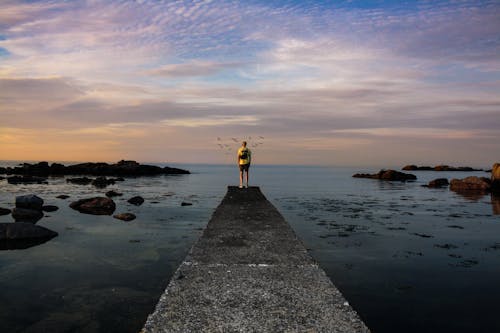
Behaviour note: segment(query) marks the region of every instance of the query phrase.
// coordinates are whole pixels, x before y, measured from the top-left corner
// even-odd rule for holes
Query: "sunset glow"
[[[441,1],[419,2],[379,1],[99,1],[23,1],[5,0],[0,3],[0,160],[116,161],[122,159],[155,162],[232,163],[239,144],[229,138],[265,137],[254,152],[255,163],[282,164],[359,165],[449,164],[487,167],[498,160],[500,136],[500,5],[498,1]],[[218,147],[217,137],[231,145],[233,156]]]

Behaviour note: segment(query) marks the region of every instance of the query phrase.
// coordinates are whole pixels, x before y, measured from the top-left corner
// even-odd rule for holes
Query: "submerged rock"
[[[47,212],[51,212],[56,211],[60,208],[54,205],[45,205],[42,207],[42,211]]]
[[[41,210],[43,205],[44,201],[43,199],[33,194],[29,194],[31,195],[27,195],[17,196],[16,199],[15,204],[17,208],[23,208],[28,209]]]
[[[444,187],[449,185],[448,179],[444,178],[437,178],[439,179],[435,179],[429,182],[426,186],[430,188],[439,188]]]
[[[132,203],[131,204],[139,206],[140,204],[141,206],[143,202],[144,204],[144,198],[143,198],[140,196],[135,196],[131,198],[126,202]]]
[[[124,194],[114,191],[115,190],[111,190],[109,191],[104,194],[108,197],[122,196]]]
[[[17,223],[0,223],[0,250],[13,249],[23,249],[43,243],[58,235],[58,233],[43,227],[28,223],[19,222]]]
[[[112,185],[115,184],[115,180],[110,178],[110,179],[107,178],[103,176],[99,177],[98,177],[91,182],[91,184],[99,188],[104,188],[108,186],[108,185]]]
[[[16,222],[20,222],[35,223],[40,220],[43,216],[43,212],[40,210],[21,208],[16,207],[12,211],[12,216]]]
[[[189,206],[194,205],[190,202],[183,202],[182,201],[181,206]]]
[[[355,178],[364,178],[384,180],[391,181],[407,181],[416,180],[417,178],[415,175],[411,174],[404,173],[393,170],[381,170],[376,174],[356,174],[352,176]]]
[[[8,183],[11,184],[46,184],[48,183],[46,178],[35,176],[31,176],[26,175],[22,176],[12,176],[7,178]]]
[[[113,200],[109,198],[105,197],[95,197],[91,198],[83,199],[70,203],[70,207],[82,213],[96,215],[111,215],[116,210],[116,206]]]
[[[9,209],[0,207],[0,216],[5,215],[11,214],[11,210]]]
[[[61,199],[66,199],[70,197],[69,195],[59,195],[55,197]]]
[[[130,221],[136,219],[136,215],[131,213],[121,213],[113,216],[114,218],[119,219],[125,221]]]
[[[450,183],[450,190],[457,192],[467,192],[471,191],[480,192],[488,192],[491,187],[491,181],[487,178],[483,177],[471,176],[463,179],[452,179]]]
[[[80,177],[76,178],[70,178],[66,179],[66,182],[79,185],[89,185],[93,180],[87,177]]]

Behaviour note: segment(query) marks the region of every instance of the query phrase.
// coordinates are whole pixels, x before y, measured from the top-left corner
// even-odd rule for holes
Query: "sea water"
[[[489,176],[483,172],[414,172],[418,181],[404,183],[352,178],[353,173],[379,171],[365,168],[278,166],[255,166],[251,168],[251,185],[259,186],[270,201],[279,209],[320,265],[374,332],[500,332],[500,321],[496,320],[500,290],[500,225],[499,198],[483,195],[464,197],[446,189],[431,189],[420,186],[435,178],[463,178],[470,175]],[[50,177],[47,184],[11,185],[0,179],[0,207],[13,208],[16,195],[36,194],[60,209],[45,215],[37,224],[58,232],[59,236],[43,244],[23,250],[0,250],[0,332],[138,332],[155,305],[173,273],[201,233],[229,185],[238,185],[238,169],[231,165],[170,165],[190,170],[193,174],[185,175],[128,178],[104,189],[66,183],[66,177]],[[114,198],[117,205],[116,213],[131,212],[138,218],[128,223],[109,216],[85,215],[68,207],[73,200],[102,195],[111,189],[124,194]],[[135,195],[142,195],[146,201],[140,206],[130,205],[126,200]],[[0,216],[0,222],[12,222],[12,216]],[[60,194],[70,195],[69,199],[57,199]],[[191,206],[181,206],[182,202],[190,202]]]

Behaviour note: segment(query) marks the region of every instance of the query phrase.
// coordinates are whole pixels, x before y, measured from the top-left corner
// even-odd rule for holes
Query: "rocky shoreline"
[[[402,169],[402,170],[409,171],[459,171],[466,172],[481,171],[485,171],[482,169],[477,169],[470,167],[456,167],[445,165],[438,165],[433,167],[429,166],[405,165]]]
[[[13,167],[0,167],[0,174],[15,175],[13,181],[21,183],[28,182],[40,183],[45,181],[44,177],[53,176],[80,175],[107,176],[121,177],[126,176],[131,177],[144,176],[163,175],[190,174],[189,170],[169,167],[162,167],[150,165],[144,165],[134,161],[122,160],[113,164],[101,162],[96,163],[90,162],[66,166],[62,164],[56,163],[40,162],[35,164],[25,163],[19,166]]]

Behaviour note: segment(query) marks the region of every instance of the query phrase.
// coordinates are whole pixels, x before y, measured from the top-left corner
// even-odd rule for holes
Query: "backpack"
[[[240,159],[247,159],[248,157],[248,149],[245,149],[241,151],[240,155]]]

